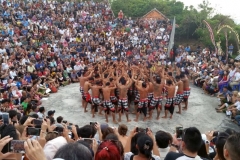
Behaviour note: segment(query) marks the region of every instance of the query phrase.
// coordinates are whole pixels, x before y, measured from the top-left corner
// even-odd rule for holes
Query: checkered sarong
[[[140,98],[140,94],[138,93],[136,94],[135,95],[135,100],[133,101],[138,102],[139,102]]]
[[[153,93],[148,93],[148,100],[150,103],[153,97]]]
[[[167,98],[166,102],[165,107],[169,107],[174,104],[174,98]]]
[[[162,97],[153,97],[150,103],[150,108],[153,108],[162,106]]]
[[[145,99],[141,99],[138,104],[138,108],[141,108],[149,106],[148,105],[148,99],[147,98]]]
[[[118,102],[118,110],[123,110],[124,108],[124,110],[128,111],[128,99],[119,99]]]
[[[182,93],[177,93],[176,97],[175,98],[175,105],[179,105],[183,100],[184,94]]]
[[[110,99],[112,103],[119,101],[118,100],[116,96],[110,96]]]
[[[114,106],[110,100],[107,100],[103,101],[104,110],[105,109],[115,110],[114,107]]]
[[[84,93],[84,91],[82,87],[79,88],[81,89],[79,89],[81,94],[83,95]]]
[[[190,95],[190,88],[186,90],[184,90],[184,98],[188,98]]]
[[[93,99],[92,97],[92,103],[99,106],[100,104],[101,106],[101,102],[99,98],[98,97],[94,97]]]

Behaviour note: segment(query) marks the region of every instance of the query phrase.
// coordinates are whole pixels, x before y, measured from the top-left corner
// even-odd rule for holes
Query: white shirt
[[[229,75],[231,77],[233,77],[236,70],[235,68],[234,70],[230,70]]]
[[[16,71],[11,71],[9,72],[10,74],[11,79],[14,79],[15,76],[17,76]]]
[[[5,48],[1,49],[3,48],[0,48],[0,54],[6,53],[6,49]]]
[[[238,72],[236,73],[235,73],[234,77],[235,75],[235,81],[239,81],[240,79],[240,73]]]
[[[234,107],[235,105],[238,111],[239,110],[240,112],[240,102],[238,101],[234,103]]]
[[[22,65],[26,65],[26,61],[28,63],[30,63],[30,60],[29,59],[25,59],[25,57],[22,61]]]
[[[164,160],[166,156],[170,149],[170,147],[166,147],[168,148],[158,148],[160,154],[160,158],[163,160]]]
[[[43,119],[45,117],[43,113],[39,112],[37,112],[38,118]]]

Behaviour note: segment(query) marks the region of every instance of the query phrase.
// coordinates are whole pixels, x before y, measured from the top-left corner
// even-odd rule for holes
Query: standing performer
[[[88,91],[89,91],[89,90],[91,86],[94,81],[94,78],[92,77],[90,77],[87,82],[86,80],[83,87],[83,94],[82,98],[84,110],[84,112],[88,112],[87,110],[87,106],[89,102],[91,105],[91,96]]]
[[[168,78],[167,83],[167,85],[163,86],[167,89],[167,93],[168,93],[166,102],[165,107],[165,116],[161,118],[167,118],[167,111],[169,111],[171,115],[170,118],[171,120],[172,118],[172,116],[174,112],[174,98],[175,90],[175,86],[172,81],[173,80],[169,80]]]
[[[183,83],[180,78],[180,76],[176,76],[175,78],[177,82],[176,85],[177,87],[178,85],[178,88],[175,100],[175,105],[178,105],[179,109],[179,111],[175,112],[181,114],[181,103],[183,100],[184,95],[183,88]]]
[[[149,117],[150,121],[152,118],[152,114],[154,109],[156,108],[157,110],[157,118],[155,119],[159,120],[160,118],[160,114],[162,107],[162,90],[164,86],[163,82],[162,84],[161,81],[161,80],[159,76],[156,77],[156,83],[153,79],[152,72],[150,72],[150,81],[152,82],[153,86],[153,97],[150,103],[150,105],[149,110],[150,108]]]
[[[140,113],[143,113],[144,114],[144,118],[143,121],[146,121],[147,119],[146,115],[147,115],[148,98],[148,94],[149,86],[145,83],[147,82],[142,82],[142,86],[139,86],[138,81],[137,82],[135,85],[136,89],[137,88],[140,95],[139,104],[138,102],[138,107],[137,111],[136,118],[134,121],[138,122],[138,120]]]
[[[100,98],[99,99],[100,93],[100,89],[102,89],[101,83],[100,81],[96,81],[96,83],[91,86],[92,94],[92,100],[91,98],[92,104],[92,110],[91,108],[92,114],[93,119],[95,116],[95,111],[96,111],[98,107],[102,107],[102,104]]]
[[[81,77],[77,78],[79,79],[80,87],[80,92],[82,95],[83,97],[84,93],[83,88],[85,81],[87,81],[92,75],[93,71],[91,72],[90,73],[91,74],[87,74],[90,72],[87,71],[87,68],[85,68]],[[82,107],[84,107],[84,103],[85,103],[83,99],[82,101]]]
[[[189,78],[188,80],[187,76],[183,73],[182,74],[181,72],[180,77],[183,82],[184,97],[183,99],[185,104],[185,107],[183,107],[183,110],[187,110],[188,108],[188,99],[190,95]]]
[[[119,92],[118,109],[119,117],[118,121],[121,122],[121,115],[124,111],[125,112],[127,120],[127,122],[128,122],[132,121],[130,120],[128,115],[129,111],[128,106],[128,99],[127,95],[129,87],[132,85],[132,80],[130,78],[126,79],[123,77],[119,77],[117,80],[117,85]],[[128,80],[128,84],[127,82]]]
[[[111,112],[112,115],[113,121],[115,123],[117,123],[115,119],[115,109],[110,99],[110,94],[111,90],[116,88],[116,86],[112,87],[110,87],[110,82],[108,82],[104,85],[106,86],[102,88],[104,101],[103,100],[104,111],[105,109],[105,114],[106,122],[108,122],[108,113],[109,115],[111,110],[112,114]]]

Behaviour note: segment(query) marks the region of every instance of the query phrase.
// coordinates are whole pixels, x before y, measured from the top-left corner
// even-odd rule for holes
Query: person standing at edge
[[[171,120],[172,118],[172,116],[174,112],[174,101],[175,97],[174,99],[175,91],[175,86],[173,82],[173,81],[168,79],[167,81],[167,85],[164,86],[167,90],[168,95],[167,96],[166,104],[165,105],[165,116],[161,117],[163,118],[167,118],[167,111],[169,111],[171,115],[170,118]]]
[[[185,104],[185,107],[183,107],[183,110],[187,110],[188,108],[188,99],[190,95],[189,78],[188,80],[187,76],[183,73],[181,73],[180,76],[181,80],[183,83],[184,97],[183,99]]]
[[[91,104],[92,103],[91,100],[91,96],[89,92],[90,87],[91,88],[93,81],[94,83],[94,79],[95,78],[91,77],[86,81],[85,82],[83,88],[83,94],[82,98],[83,104],[84,112],[88,112],[87,110],[87,106],[89,102]]]
[[[80,92],[82,95],[83,97],[84,94],[83,87],[85,83],[92,75],[93,71],[91,72],[90,73],[91,74],[87,74],[90,72],[87,71],[87,68],[85,68],[81,77],[77,78],[79,79],[80,87]],[[82,101],[82,107],[84,107],[84,103],[85,103],[83,99]]]
[[[183,83],[180,78],[180,76],[177,76],[175,77],[177,82],[176,85],[177,87],[178,85],[178,88],[175,101],[175,105],[178,105],[179,109],[179,111],[175,112],[181,114],[181,103],[183,100],[184,95],[183,88]]]

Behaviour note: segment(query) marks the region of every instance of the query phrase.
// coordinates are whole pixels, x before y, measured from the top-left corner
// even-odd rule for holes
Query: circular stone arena
[[[164,130],[174,134],[175,127],[180,125],[184,127],[184,128],[188,127],[193,126],[197,127],[202,133],[207,131],[214,130],[223,130],[227,128],[231,128],[240,131],[240,127],[230,121],[229,117],[222,113],[217,113],[215,110],[219,103],[218,99],[215,97],[213,97],[203,94],[203,91],[199,88],[192,86],[191,89],[191,94],[189,98],[189,107],[187,111],[182,111],[182,115],[176,114],[178,107],[175,107],[175,112],[172,119],[164,119],[156,120],[156,110],[153,115],[153,119],[142,122],[143,118],[141,115],[138,122],[133,121],[135,114],[129,114],[129,116],[132,121],[128,123],[126,120],[126,116],[122,114],[122,122],[119,122],[125,124],[131,129],[136,126],[144,128],[150,127],[154,133],[159,130]],[[79,91],[79,83],[75,83],[59,89],[57,93],[51,94],[48,100],[42,100],[43,105],[46,109],[46,111],[51,110],[55,110],[55,118],[58,116],[63,116],[63,118],[69,122],[82,126],[96,121],[101,123],[105,123],[105,117],[97,114],[93,119],[90,110],[90,105],[88,105],[88,112],[85,114],[81,105],[81,95]],[[113,127],[117,127],[118,125],[112,123],[112,118],[113,117],[109,116],[109,125]],[[162,117],[164,113],[162,110],[160,117]],[[116,119],[118,118],[118,114],[116,114]],[[165,104],[165,101],[162,103]]]

